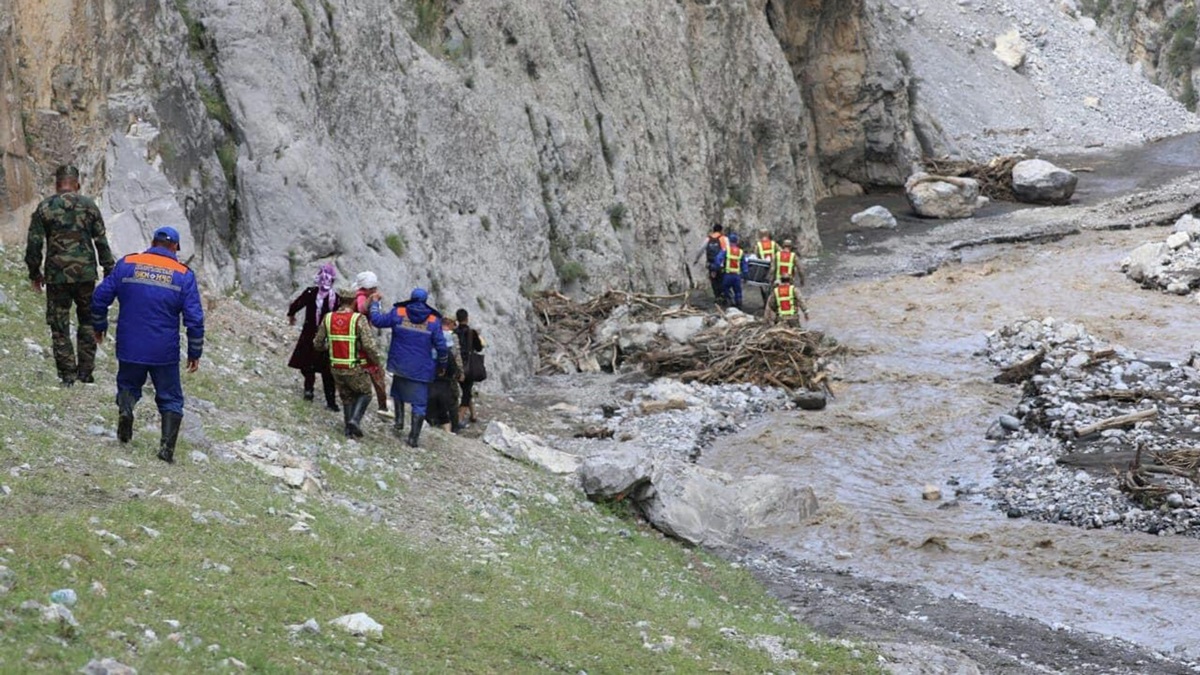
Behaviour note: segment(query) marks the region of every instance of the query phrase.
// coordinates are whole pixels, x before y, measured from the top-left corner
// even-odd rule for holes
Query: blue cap
[[[422,288],[416,288],[411,292],[410,300],[423,302],[428,299],[428,294],[426,290]]]
[[[738,243],[739,239],[738,235],[735,233],[730,233],[728,236],[728,240],[733,243]]]
[[[170,243],[179,244],[180,242],[180,238],[177,230],[169,226],[163,226],[154,231],[152,239],[154,241],[165,241]]]

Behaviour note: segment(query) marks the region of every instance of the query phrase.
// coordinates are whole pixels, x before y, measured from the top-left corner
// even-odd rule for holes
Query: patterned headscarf
[[[315,280],[318,291],[317,296],[317,306],[319,311],[323,306],[327,306],[327,311],[335,310],[336,300],[336,296],[332,291],[333,285],[336,278],[336,270],[332,264],[326,263],[320,269],[316,275]]]

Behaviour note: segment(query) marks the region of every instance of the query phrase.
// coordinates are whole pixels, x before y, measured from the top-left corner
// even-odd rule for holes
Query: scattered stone
[[[138,527],[148,536],[152,539],[156,539],[162,534],[157,530],[143,525]]]
[[[289,528],[289,531],[293,532],[302,533],[310,533],[312,530],[310,526],[305,522],[303,521],[299,521]]]
[[[996,37],[993,53],[1006,67],[1016,70],[1024,63],[1029,45],[1021,36],[1018,28],[1014,28],[1009,31]]]
[[[923,489],[922,494],[922,499],[929,501],[935,501],[940,500],[942,496],[940,488],[932,484],[926,484]]]
[[[18,610],[24,613],[39,613],[42,611],[43,607],[40,602],[33,600],[26,600],[19,605]]]
[[[851,218],[851,222],[854,226],[869,229],[895,229],[897,226],[897,221],[894,215],[884,206],[876,205],[855,214]]]
[[[88,662],[79,672],[85,675],[137,675],[137,670],[111,658],[105,658],[100,660],[93,660]]]
[[[208,455],[198,450],[194,450],[189,453],[190,460],[194,464],[203,464],[208,463],[209,459]]]
[[[71,632],[80,626],[70,609],[58,603],[52,603],[52,604],[40,607],[41,613],[41,619],[43,623],[54,623],[59,624],[61,628]]]
[[[237,669],[239,670],[243,670],[247,668],[246,664],[238,659],[233,657],[228,657],[221,662],[224,667]]]
[[[355,614],[345,615],[332,620],[330,624],[353,635],[359,636],[381,638],[383,633],[383,626],[378,623],[365,613],[360,612]]]
[[[107,589],[100,581],[94,580],[91,584],[90,589],[93,594],[101,598],[107,598]]]
[[[1191,237],[1188,233],[1182,232],[1175,232],[1166,239],[1166,243],[1167,247],[1174,251],[1186,246],[1190,241]]]
[[[557,506],[559,503],[559,498],[551,493],[543,493],[542,497],[544,501],[553,506]]]
[[[792,394],[792,400],[795,405],[802,410],[815,411],[823,410],[827,404],[827,396],[824,391],[798,390]]]
[[[128,469],[132,469],[137,467],[137,465],[131,461],[120,458],[116,458],[112,460],[113,464],[120,467]]]
[[[1022,427],[1021,421],[1017,417],[1007,414],[1003,414],[998,417],[999,424],[1005,429],[1009,431],[1019,431]]]
[[[49,597],[50,601],[67,607],[74,606],[77,602],[77,593],[72,589],[66,588],[56,590],[51,593]]]
[[[1069,202],[1076,188],[1078,181],[1077,175],[1042,159],[1029,159],[1017,163],[1012,170],[1012,179],[1013,191],[1018,200],[1029,203],[1044,204],[1065,204]]]
[[[0,565],[0,596],[5,595],[12,591],[16,584],[16,573],[6,566]]]
[[[287,630],[293,634],[305,633],[312,634],[320,634],[321,631],[319,623],[314,618],[310,618],[301,624],[295,624],[287,626]]]
[[[96,424],[87,426],[87,431],[89,435],[97,436],[101,436],[105,435],[107,430],[101,425],[94,425]]]

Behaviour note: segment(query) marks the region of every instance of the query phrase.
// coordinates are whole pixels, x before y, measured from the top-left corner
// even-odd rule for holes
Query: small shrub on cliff
[[[390,250],[398,257],[403,257],[407,247],[407,243],[402,234],[398,233],[395,233],[385,236],[385,243]]]
[[[567,261],[562,264],[558,271],[560,279],[567,284],[580,280],[588,280],[588,275],[583,265],[576,261]]]

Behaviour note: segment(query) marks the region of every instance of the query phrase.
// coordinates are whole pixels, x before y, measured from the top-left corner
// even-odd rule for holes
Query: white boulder
[[[330,624],[353,635],[380,638],[383,633],[383,626],[374,620],[365,613],[360,612],[353,614],[345,615],[332,620]]]
[[[1079,178],[1073,173],[1042,159],[1031,159],[1019,162],[1013,167],[1011,175],[1014,193],[1018,200],[1029,203],[1048,204],[1063,204],[1068,203],[1076,188]]]
[[[501,422],[492,421],[488,425],[482,438],[483,442],[507,457],[531,463],[555,474],[574,474],[582,462],[581,458],[555,449],[545,445],[537,437],[522,433]]]
[[[973,216],[988,200],[980,194],[980,187],[978,181],[968,178],[932,175],[924,172],[918,172],[909,177],[905,184],[906,196],[914,212],[921,217],[944,219],[965,218]]]
[[[897,221],[893,214],[885,207],[879,205],[875,205],[865,210],[855,214],[851,218],[851,223],[857,227],[872,229],[893,229],[897,227]]]

